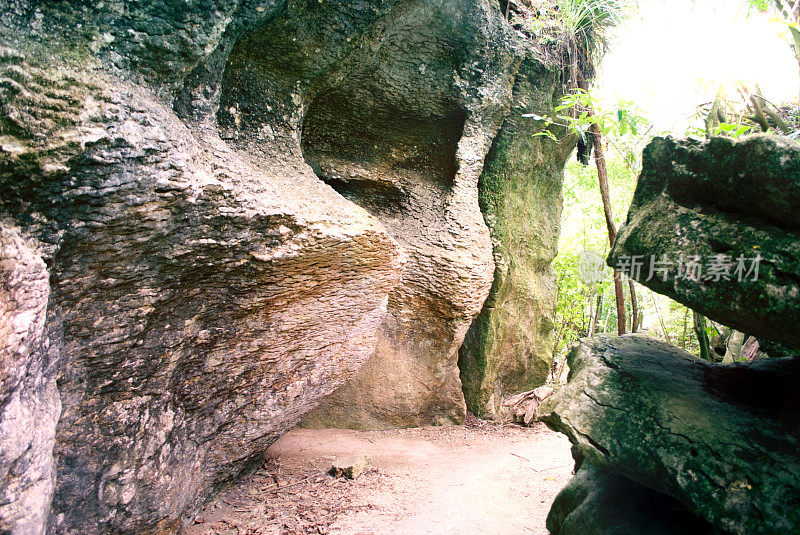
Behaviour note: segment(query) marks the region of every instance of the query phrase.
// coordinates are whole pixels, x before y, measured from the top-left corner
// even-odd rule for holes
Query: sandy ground
[[[263,466],[252,475],[231,487],[205,508],[185,533],[192,535],[248,535],[271,534],[386,535],[451,534],[484,535],[546,534],[545,519],[553,499],[570,477],[572,463],[567,438],[550,431],[542,425],[531,428],[491,424],[472,419],[467,425],[370,432],[343,430],[292,430],[269,448]],[[326,474],[334,459],[364,453],[371,458],[371,468],[357,480],[337,479]]]

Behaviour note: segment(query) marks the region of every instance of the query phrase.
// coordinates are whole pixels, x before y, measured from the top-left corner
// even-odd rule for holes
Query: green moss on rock
[[[556,296],[556,278],[551,263],[556,254],[560,223],[563,166],[573,146],[573,140],[568,138],[559,143],[535,134],[544,128],[543,122],[521,116],[530,113],[549,115],[560,95],[557,71],[532,58],[522,62],[514,87],[513,106],[487,156],[479,184],[479,203],[492,236],[496,268],[493,286],[482,311],[473,323],[460,350],[459,366],[467,407],[476,415],[498,415],[503,398],[510,394],[540,386],[545,380],[552,361],[553,343],[553,319]]]
[[[796,348],[800,346],[797,325],[800,320],[796,297],[800,294],[800,243],[797,230],[800,220],[800,144],[764,135],[757,135],[738,141],[719,138],[704,141],[656,138],[644,151],[643,168],[625,226],[620,231],[610,257],[611,264],[616,265],[623,258],[639,255],[649,261],[651,255],[660,259],[664,255],[672,262],[666,274],[650,278],[647,267],[635,276],[639,282],[715,320],[763,339],[777,341]],[[685,259],[699,258],[703,271],[698,281],[679,274],[679,258],[682,253]],[[707,277],[708,264],[718,254],[728,259],[730,272],[723,278]],[[756,255],[760,258],[758,276],[736,276],[735,269],[740,257],[744,259],[746,268],[750,268]]]

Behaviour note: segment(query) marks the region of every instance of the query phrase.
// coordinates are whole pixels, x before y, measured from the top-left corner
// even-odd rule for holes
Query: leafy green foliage
[[[750,125],[731,123],[720,123],[715,128],[713,134],[718,136],[721,135],[737,138],[743,135],[754,132],[755,128]]]
[[[628,0],[530,0],[532,1],[515,3],[515,14],[512,22],[516,28],[529,36],[541,46],[550,50],[549,57],[553,57],[561,66],[565,83],[568,87],[578,87],[577,81],[580,76],[587,81],[594,77],[596,65],[605,48],[606,29],[618,24],[624,17],[632,2]]]
[[[555,0],[554,6],[566,32],[582,41],[585,49],[589,51],[596,51],[602,44],[599,40],[603,29],[617,24],[622,20],[627,2],[619,0]]]
[[[597,171],[594,166],[584,166],[573,160],[566,165],[563,200],[562,233],[559,245],[559,253],[554,262],[558,280],[558,293],[556,317],[556,362],[563,362],[568,348],[581,337],[588,335],[593,314],[597,315],[596,333],[616,333],[617,328],[612,269],[606,267],[602,281],[588,286],[581,281],[578,271],[579,254],[583,251],[591,251],[603,257],[607,256],[609,248],[603,208],[599,198]],[[574,134],[584,133],[591,124],[597,124],[607,144],[605,154],[609,180],[611,206],[617,227],[622,225],[633,195],[641,165],[640,157],[643,147],[653,138],[652,125],[643,112],[631,102],[620,102],[613,106],[606,106],[585,91],[574,91],[562,99],[552,118],[537,117],[549,127],[555,125]],[[692,327],[692,312],[684,306],[636,284],[637,301],[643,325],[641,332],[698,354],[699,350]],[[632,311],[630,299],[626,297],[626,316],[630,326]],[[557,137],[548,128],[540,136]],[[590,106],[595,114],[584,113]],[[624,288],[627,296],[629,287],[625,283]],[[597,313],[598,295],[601,303]]]
[[[555,110],[555,116],[551,118],[541,117],[535,114],[528,114],[524,116],[544,121],[544,129],[536,134],[557,141],[554,126],[560,130],[579,137],[588,143],[587,134],[589,127],[596,123],[603,137],[613,145],[618,154],[633,172],[638,168],[639,157],[645,141],[649,141],[652,127],[650,122],[639,108],[632,101],[619,101],[615,107],[608,109],[603,103],[599,102],[588,92],[578,89],[563,96]]]
[[[749,4],[752,9],[763,12],[768,10],[771,4],[771,0],[750,0]]]

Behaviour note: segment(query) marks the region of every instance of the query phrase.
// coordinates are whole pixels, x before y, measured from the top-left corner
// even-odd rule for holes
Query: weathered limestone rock
[[[724,532],[737,534],[790,533],[800,530],[800,434],[798,424],[800,401],[796,384],[800,375],[800,359],[772,359],[745,365],[709,364],[666,344],[636,335],[617,338],[597,337],[581,341],[568,357],[571,374],[568,385],[541,405],[540,418],[555,429],[569,435],[575,456],[600,469],[607,469],[676,500]]]
[[[467,405],[472,414],[499,417],[503,411],[502,403],[509,394],[530,390],[544,383],[552,363],[554,339],[553,328],[556,300],[556,277],[551,263],[556,254],[560,227],[563,166],[575,143],[567,136],[560,144],[534,134],[542,129],[542,123],[521,115],[533,113],[549,117],[561,91],[560,79],[555,68],[546,66],[540,61],[528,58],[522,64],[515,80],[511,109],[486,158],[485,166],[479,182],[481,208],[492,235],[495,270],[493,286],[481,312],[472,324],[460,349],[459,368]]]
[[[55,430],[61,407],[56,386],[53,354],[48,351],[48,334],[46,328],[46,315],[49,289],[46,267],[39,254],[12,228],[4,223],[0,228],[0,333],[0,482],[0,533],[41,534],[49,511],[55,479],[55,468],[52,454],[55,438]]]
[[[1,8],[3,106],[0,121],[0,208],[2,216],[3,327],[0,394],[1,529],[17,533],[41,533],[47,519],[53,532],[174,532],[216,489],[237,475],[273,441],[358,369],[373,351],[389,292],[400,279],[401,250],[380,222],[321,182],[302,158],[299,127],[310,95],[334,84],[330,77],[304,87],[314,65],[271,66],[276,87],[248,87],[246,79],[223,76],[251,60],[235,48],[244,33],[266,31],[286,6],[275,2],[210,2],[173,8],[159,1],[107,5],[64,2],[41,5],[19,1]],[[371,30],[372,19],[352,27],[331,19],[316,40],[344,43]],[[324,49],[322,73],[338,65],[353,51],[342,45]],[[250,100],[273,111],[258,121],[247,115]],[[331,15],[311,2],[299,8]],[[287,34],[274,47],[288,47],[294,36]],[[53,437],[59,410],[56,375],[63,412]],[[220,97],[228,107],[216,117]],[[48,521],[50,489],[55,490]]]
[[[643,168],[625,226],[621,228],[609,260],[610,264],[622,266],[634,255],[642,255],[646,265],[632,277],[658,292],[664,294],[719,322],[756,337],[800,347],[800,308],[797,304],[800,291],[800,144],[764,135],[757,135],[738,141],[716,137],[708,141],[656,139],[644,150]],[[679,254],[687,263],[697,255],[703,270],[698,280],[679,275]],[[664,255],[674,264],[648,280],[651,254],[658,260]],[[715,257],[730,266],[724,277],[708,269]],[[758,254],[760,258],[757,281],[754,272],[748,273]],[[742,282],[737,271],[739,256],[744,260]]]
[[[409,257],[401,282],[389,296],[389,312],[380,330],[377,351],[351,382],[337,391],[304,421],[304,425],[377,429],[463,422],[466,410],[457,364],[459,347],[472,320],[479,312],[490,289],[494,267],[489,233],[479,209],[477,184],[487,152],[510,106],[512,84],[521,59],[514,47],[520,44],[492,1],[407,3],[385,31],[392,41],[374,45],[361,59],[360,71],[310,104],[303,128],[303,153],[318,175],[344,195],[377,216]]]
[[[547,528],[551,535],[710,535],[716,532],[707,522],[693,515],[671,497],[656,492],[618,475],[591,467],[586,462],[556,498],[547,519]]]

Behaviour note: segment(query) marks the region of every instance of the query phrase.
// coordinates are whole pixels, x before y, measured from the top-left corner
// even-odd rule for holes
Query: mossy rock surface
[[[567,385],[541,404],[540,417],[548,426],[567,435],[573,445],[573,456],[580,461],[621,476],[651,490],[669,496],[722,532],[740,535],[797,533],[800,528],[800,435],[798,431],[800,404],[796,384],[800,370],[800,358],[770,359],[749,364],[725,365],[708,363],[667,344],[639,335],[618,337],[598,336],[580,341],[567,358],[571,374]]]
[[[545,128],[543,123],[523,114],[550,115],[559,97],[560,85],[555,71],[531,59],[523,62],[514,87],[513,106],[490,150],[479,183],[480,206],[492,234],[495,263],[495,275],[492,288],[481,312],[473,323],[460,350],[459,365],[467,406],[476,415],[498,416],[503,399],[512,394],[537,387],[544,383],[552,363],[554,342],[553,323],[556,299],[556,276],[551,264],[556,254],[560,228],[561,196],[564,164],[573,146],[573,141],[569,136],[559,143],[535,134]]]
[[[640,272],[632,271],[634,279],[655,291],[667,295],[712,319],[762,339],[780,342],[795,348],[800,347],[800,307],[797,302],[800,295],[800,144],[766,135],[756,135],[737,141],[721,137],[705,141],[655,138],[644,151],[643,166],[626,223],[621,229],[609,259],[611,265],[626,266],[634,256],[645,262]],[[682,254],[685,267],[691,259],[697,259],[702,269],[698,277],[689,277],[679,269]],[[650,258],[659,260],[665,257],[670,264],[662,264],[666,269],[650,275]],[[728,265],[729,271],[717,277],[711,266],[716,260],[719,265]],[[740,257],[743,262],[743,271],[737,272]]]

